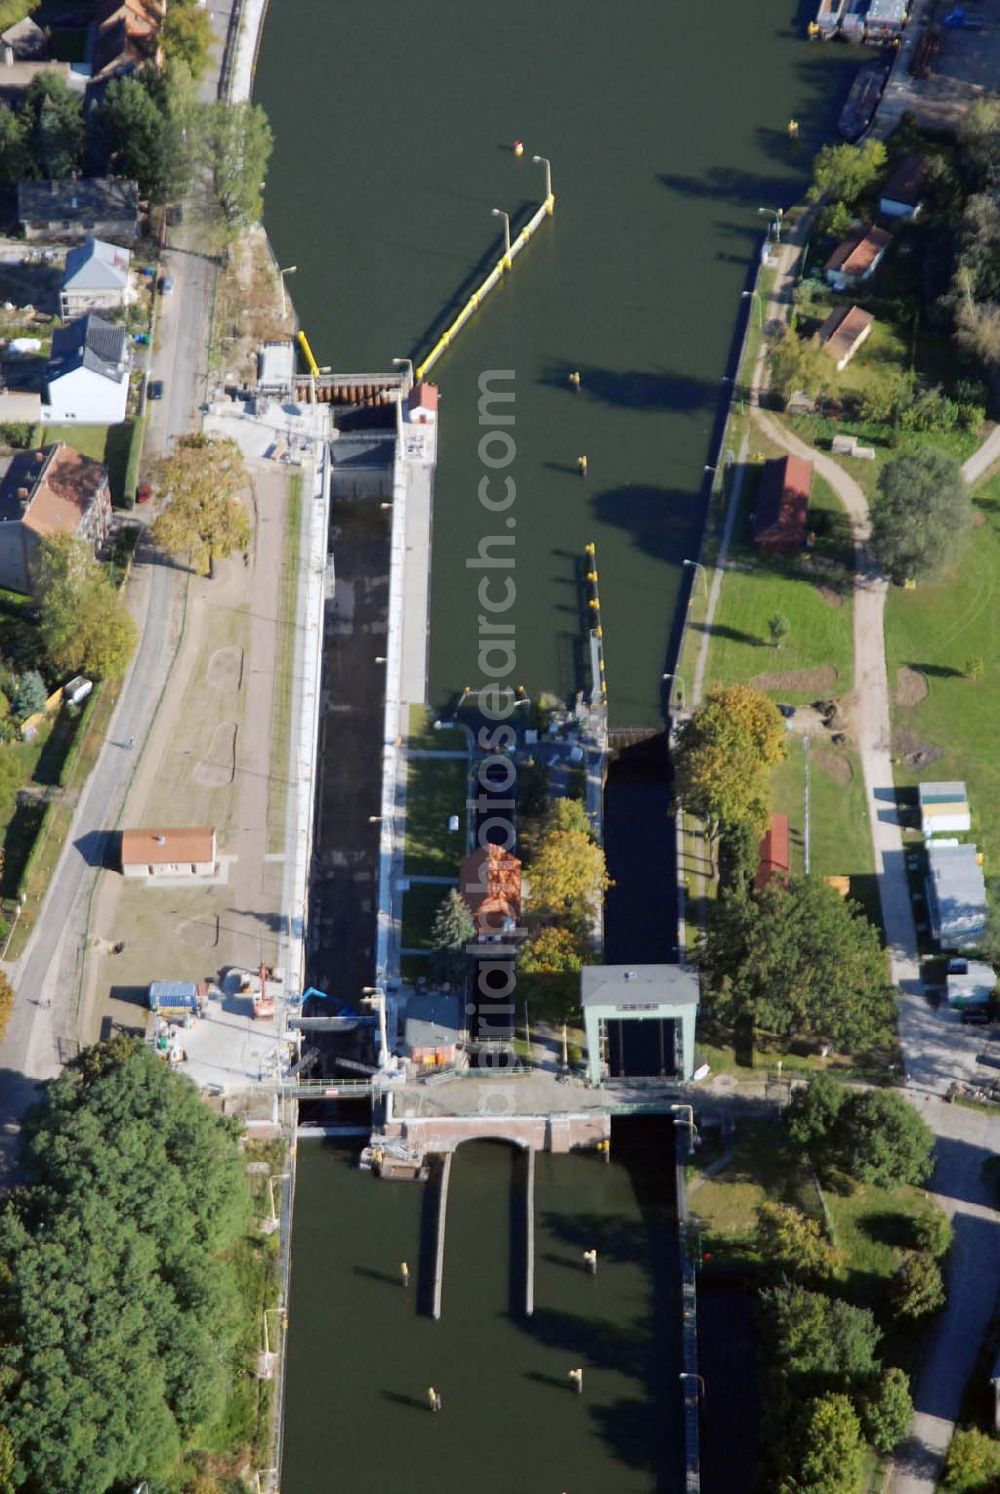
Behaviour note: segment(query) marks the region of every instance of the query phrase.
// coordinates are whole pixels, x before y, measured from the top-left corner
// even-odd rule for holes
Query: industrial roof
[[[871,0],[866,17],[866,24],[869,30],[883,26],[901,26],[905,20],[908,6],[908,0]]]
[[[439,992],[413,993],[408,999],[405,1017],[405,1042],[410,1048],[439,1046],[448,1043],[454,1043],[463,1024],[461,1020],[459,997],[448,993]]]
[[[290,390],[293,384],[295,368],[295,355],[293,343],[288,339],[277,341],[270,341],[262,344],[258,350],[258,385],[263,390]]]
[[[205,863],[213,860],[215,855],[215,828],[174,828],[170,829],[151,829],[123,830],[121,840],[121,865],[156,865],[180,863]]]
[[[648,1009],[655,1006],[697,1005],[699,998],[698,976],[694,969],[677,964],[588,965],[581,970],[581,1001],[583,1006],[611,1006],[623,1011]]]

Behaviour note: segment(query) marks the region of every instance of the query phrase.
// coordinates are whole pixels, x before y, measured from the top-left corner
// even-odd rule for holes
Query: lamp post
[[[699,571],[701,576],[704,594],[707,598],[708,593],[707,576],[707,571],[703,564],[697,561],[686,558],[682,561],[684,567],[693,569],[696,573],[696,581]]]
[[[688,1127],[688,1136],[689,1140],[688,1149],[689,1155],[693,1154],[695,1137],[697,1134],[692,1105],[687,1103],[676,1103],[670,1105],[671,1113],[686,1112],[684,1120]]]
[[[504,231],[504,255],[503,262],[506,268],[510,268],[511,256],[510,218],[508,213],[494,206],[491,210],[491,216],[502,218]]]
[[[695,1372],[681,1371],[679,1374],[679,1378],[683,1385],[688,1380],[694,1379],[697,1382],[700,1401],[704,1405],[705,1395],[705,1385],[703,1376]]]
[[[543,164],[545,171],[545,203],[548,213],[552,214],[554,199],[552,188],[551,160],[535,153],[532,158],[533,164]]]
[[[275,1181],[285,1182],[290,1174],[270,1174],[268,1178],[268,1190],[270,1213],[261,1226],[262,1232],[270,1234],[279,1227],[279,1219],[275,1203],[273,1188]]]
[[[752,290],[745,290],[741,292],[741,299],[750,299],[756,303],[758,318],[758,324],[762,329],[763,325],[763,310],[761,298],[757,289]]]
[[[407,357],[395,357],[392,360],[394,366],[406,368],[408,378],[407,391],[413,386],[414,380],[414,366],[412,360]]]
[[[287,313],[287,306],[284,281],[286,276],[296,273],[297,269],[297,265],[293,265],[279,270],[279,284],[281,296],[281,313],[283,320]]]
[[[781,226],[784,214],[782,208],[774,209],[760,206],[757,210],[758,215],[766,215],[770,217],[771,221],[768,232],[768,237],[773,237],[776,243],[780,243]]]

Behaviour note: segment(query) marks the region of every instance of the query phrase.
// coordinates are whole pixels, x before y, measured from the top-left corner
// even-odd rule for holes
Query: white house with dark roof
[[[89,313],[54,332],[47,381],[47,401],[42,410],[43,421],[108,425],[122,422],[125,418],[129,387],[130,347],[126,329],[109,323],[94,313]]]
[[[90,311],[118,309],[132,300],[129,275],[131,254],[127,249],[89,235],[81,246],[71,249],[67,254],[65,271],[60,294],[60,314],[65,321]]]

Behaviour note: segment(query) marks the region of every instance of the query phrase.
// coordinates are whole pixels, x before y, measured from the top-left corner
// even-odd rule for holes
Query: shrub
[[[908,1377],[902,1369],[891,1368],[883,1371],[876,1388],[864,1401],[862,1407],[863,1423],[866,1435],[874,1447],[883,1454],[890,1454],[907,1434],[912,1420],[914,1408],[910,1394]]]
[[[914,1219],[912,1229],[915,1248],[939,1260],[946,1255],[953,1241],[954,1233],[951,1222],[943,1210],[932,1204],[928,1212]]]
[[[892,1286],[892,1299],[895,1312],[901,1317],[915,1319],[929,1315],[944,1305],[946,1296],[940,1268],[933,1256],[924,1251],[908,1251],[903,1254],[894,1274]]]
[[[943,1487],[952,1494],[993,1494],[1000,1474],[1000,1442],[978,1429],[956,1430],[949,1448],[945,1470]]]

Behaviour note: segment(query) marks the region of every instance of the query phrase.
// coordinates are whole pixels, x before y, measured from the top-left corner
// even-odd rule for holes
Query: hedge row
[[[57,806],[57,800],[50,800],[46,805],[42,814],[31,850],[26,859],[17,886],[17,895],[19,899],[26,893],[34,868],[45,840],[50,821]]]
[[[78,758],[89,723],[103,687],[103,682],[97,682],[91,692],[79,716],[72,742],[63,760],[58,777],[58,785],[65,788]]]
[[[145,416],[139,415],[133,420],[123,488],[123,500],[126,506],[130,507],[134,505],[144,441]]]

